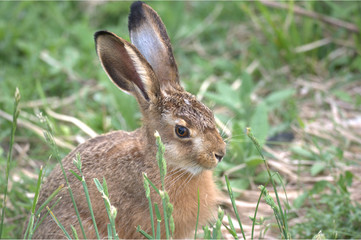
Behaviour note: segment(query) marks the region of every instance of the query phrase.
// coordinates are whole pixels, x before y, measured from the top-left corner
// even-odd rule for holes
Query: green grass
[[[333,18],[349,22],[361,28],[360,2],[305,1],[288,1],[283,3],[290,9],[284,10],[267,7],[258,2],[175,2],[150,2],[151,6],[157,11],[164,21],[170,36],[184,87],[190,92],[201,97],[203,102],[213,109],[217,118],[227,127],[224,133],[228,143],[228,151],[225,159],[217,168],[215,174],[221,180],[226,172],[236,197],[243,197],[239,192],[245,189],[259,191],[256,186],[268,184],[269,176],[262,159],[245,133],[245,127],[251,127],[261,146],[265,146],[269,137],[282,133],[296,132],[296,139],[292,142],[277,142],[272,145],[273,150],[284,153],[291,162],[299,162],[294,169],[292,164],[289,169],[298,177],[297,183],[281,172],[282,180],[286,186],[296,187],[303,192],[290,206],[292,214],[288,216],[301,222],[288,227],[293,238],[309,238],[321,231],[328,238],[359,238],[360,206],[353,200],[351,191],[360,180],[355,173],[343,171],[360,165],[353,155],[360,147],[360,132],[334,121],[335,111],[342,121],[348,118],[355,119],[360,115],[361,98],[359,92],[361,73],[361,34],[350,32],[343,28],[333,26],[317,19],[300,16],[291,10],[299,7]],[[111,2],[97,6],[83,2],[0,2],[0,110],[12,116],[14,91],[18,86],[22,97],[18,127],[15,136],[13,159],[10,164],[9,185],[2,238],[22,238],[22,227],[31,212],[40,165],[44,165],[52,151],[43,139],[20,122],[25,121],[41,126],[35,115],[49,108],[56,112],[80,119],[99,134],[116,129],[133,130],[141,124],[139,111],[135,99],[121,92],[108,80],[97,59],[94,47],[93,32],[102,29],[110,30],[127,39],[127,16],[131,2]],[[12,122],[0,115],[0,179],[1,201],[7,184],[5,170],[10,149]],[[54,129],[54,136],[67,143],[77,145],[80,138],[87,138],[86,134],[73,124],[49,116],[49,120]],[[330,43],[302,52],[302,46],[327,38]],[[329,175],[334,181],[326,184],[322,181],[308,182],[302,180],[307,177],[316,178]],[[45,176],[57,162],[51,158],[45,171]],[[59,148],[59,158],[65,156],[71,149]],[[264,153],[266,159],[278,159],[268,151]],[[323,129],[328,123],[337,123],[329,129]],[[310,126],[318,123],[317,128],[310,132]],[[279,171],[271,166],[271,174]],[[225,187],[224,182],[219,180],[220,187]],[[227,130],[232,133],[232,137],[226,136]]]
[[[307,208],[306,217],[311,220],[297,224],[290,231],[295,235],[300,231],[305,238],[311,238],[318,231],[322,229],[322,233],[328,238],[346,239],[351,238],[359,239],[361,236],[361,204],[351,200],[349,189],[350,186],[354,177],[352,173],[346,171],[345,173],[339,176],[335,185],[329,183],[324,181],[321,181],[314,185],[312,189],[303,193],[297,207],[300,208],[304,202],[302,200],[308,201],[311,207]],[[325,190],[329,190],[326,193]]]
[[[1,213],[0,232],[0,238],[1,238],[4,226],[5,212],[6,207],[9,181],[10,168],[13,156],[12,155],[15,133],[17,126],[17,119],[19,115],[19,111],[18,107],[20,99],[20,93],[17,87],[15,91],[14,101],[13,112],[12,123],[10,141],[8,154],[5,171],[6,169],[5,182],[4,186],[5,184],[3,195],[3,201]],[[36,194],[35,199],[36,199],[38,194]],[[35,210],[35,207],[33,207],[33,210]],[[42,170],[40,170],[41,174]]]

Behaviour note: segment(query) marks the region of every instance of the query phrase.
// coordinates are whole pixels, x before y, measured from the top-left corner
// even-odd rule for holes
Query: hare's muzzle
[[[214,153],[215,158],[219,161],[217,162],[221,162],[224,156],[224,154],[222,153]]]

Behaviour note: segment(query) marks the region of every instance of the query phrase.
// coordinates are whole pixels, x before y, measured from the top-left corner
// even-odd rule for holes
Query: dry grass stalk
[[[355,24],[344,21],[334,18],[330,17],[311,11],[305,9],[298,6],[294,6],[293,9],[294,13],[298,14],[299,15],[309,17],[323,22],[334,26],[344,28],[351,32],[358,33],[360,32],[359,28]],[[272,1],[264,0],[260,0],[261,3],[267,6],[280,9],[288,10],[290,7],[286,4],[281,3]]]

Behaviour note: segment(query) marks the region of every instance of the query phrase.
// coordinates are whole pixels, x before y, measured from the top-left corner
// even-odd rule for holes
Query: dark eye
[[[189,136],[189,132],[188,128],[187,128],[183,126],[177,125],[176,124],[175,131],[178,137],[183,138],[188,138]]]

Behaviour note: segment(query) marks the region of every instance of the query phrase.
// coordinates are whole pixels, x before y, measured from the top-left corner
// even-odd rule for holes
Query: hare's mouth
[[[199,165],[205,170],[210,170],[216,167],[217,165],[220,161],[222,157],[222,156],[217,155],[214,153],[204,153],[199,156],[197,160],[198,164]]]
[[[192,164],[181,167],[181,168],[190,173],[193,175],[197,175],[201,173],[202,171],[206,170],[210,170],[214,169],[217,165],[219,161],[219,157],[211,156],[210,155],[204,156],[204,155],[199,157],[197,163]]]

